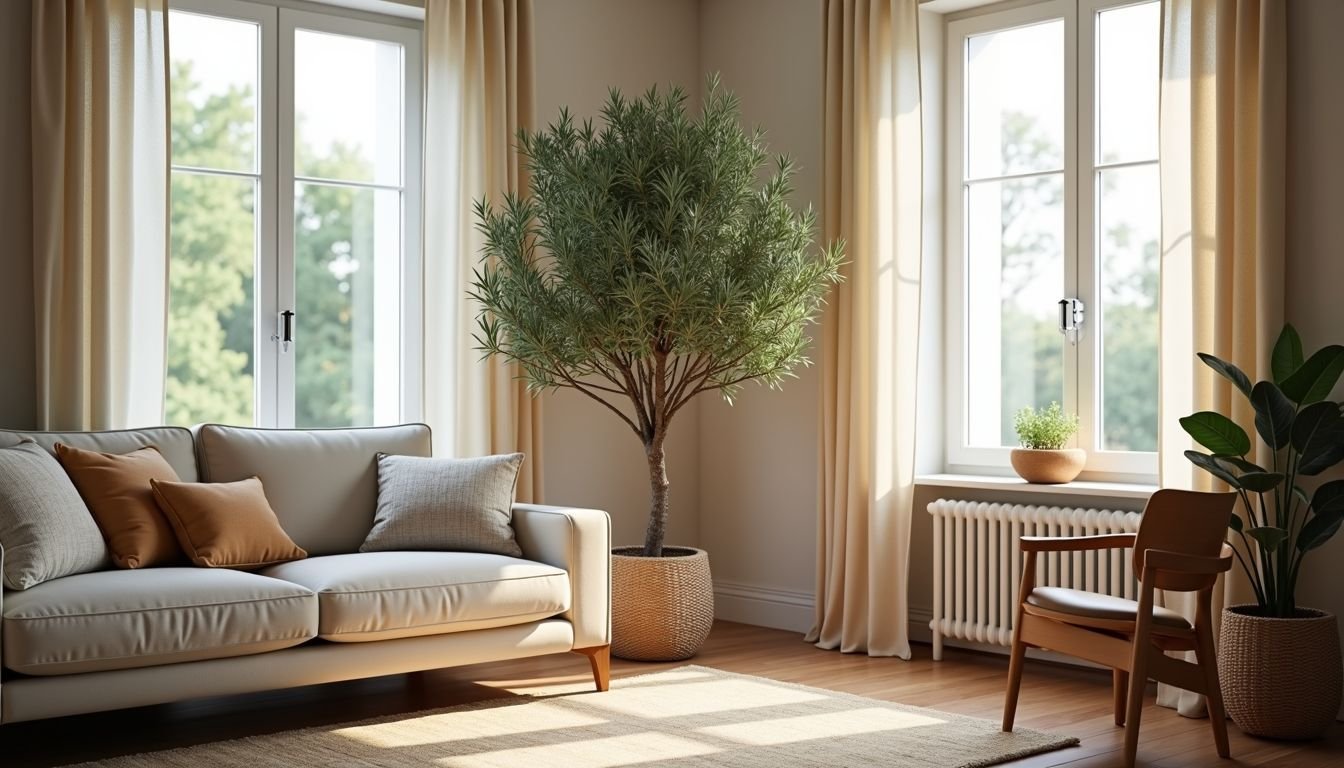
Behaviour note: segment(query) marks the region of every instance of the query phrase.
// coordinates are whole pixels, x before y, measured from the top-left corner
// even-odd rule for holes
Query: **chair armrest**
[[[1020,538],[1020,549],[1027,552],[1074,551],[1132,547],[1135,542],[1135,534],[1126,533],[1076,537],[1032,537],[1024,536]]]
[[[575,649],[610,645],[611,569],[610,521],[606,511],[525,504],[514,504],[512,510],[512,525],[525,558],[561,568],[568,572],[571,586],[570,609],[562,615],[573,624]]]
[[[1233,554],[1231,547],[1225,543],[1219,557],[1205,557],[1158,549],[1145,549],[1143,561],[1145,571],[1150,569],[1176,573],[1184,573],[1206,575],[1214,575],[1231,570]]]

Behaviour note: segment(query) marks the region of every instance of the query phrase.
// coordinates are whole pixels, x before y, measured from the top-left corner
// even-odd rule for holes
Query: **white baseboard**
[[[814,597],[812,592],[774,588],[714,579],[715,615],[719,619],[753,625],[805,633],[810,629],[814,620]]]

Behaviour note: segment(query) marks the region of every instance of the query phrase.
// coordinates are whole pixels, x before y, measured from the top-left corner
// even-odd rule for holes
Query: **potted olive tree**
[[[1037,410],[1029,406],[1021,409],[1015,414],[1014,425],[1021,447],[1013,449],[1010,454],[1010,463],[1019,476],[1030,483],[1055,484],[1071,482],[1081,473],[1086,461],[1086,453],[1083,449],[1065,447],[1078,430],[1078,419],[1076,415],[1065,415],[1058,402],[1052,402],[1048,407]]]
[[[1335,616],[1325,611],[1299,606],[1295,595],[1304,559],[1336,534],[1344,520],[1344,479],[1315,484],[1313,480],[1344,459],[1344,417],[1339,403],[1327,399],[1344,371],[1344,346],[1330,345],[1305,358],[1299,334],[1286,324],[1271,353],[1271,380],[1253,383],[1239,367],[1202,352],[1199,359],[1234,385],[1253,407],[1255,432],[1264,446],[1265,467],[1253,462],[1253,443],[1248,431],[1225,415],[1207,410],[1180,419],[1181,427],[1209,453],[1186,451],[1187,459],[1240,494],[1239,515],[1232,516],[1229,535],[1257,602],[1225,609],[1217,660],[1228,714],[1247,733],[1280,738],[1302,738],[1322,735],[1334,722],[1341,700],[1341,656]]]
[[[576,125],[566,110],[545,131],[519,133],[519,150],[530,173],[528,195],[507,198],[499,208],[478,202],[476,212],[485,240],[482,263],[473,280],[472,296],[480,303],[478,348],[518,364],[533,392],[565,387],[581,392],[627,426],[641,444],[648,464],[651,498],[644,544],[613,550],[613,654],[652,661],[692,656],[707,636],[714,612],[707,554],[693,548],[663,546],[670,505],[664,445],[674,419],[696,395],[717,390],[730,401],[744,382],[756,380],[777,388],[797,365],[807,365],[805,327],[817,317],[829,287],[840,279],[841,245],[815,246],[813,215],[790,206],[792,162],[780,157],[762,183],[767,157],[762,133],[741,128],[738,100],[710,78],[698,117],[689,116],[684,92],[652,90],[632,101],[613,90],[602,112],[602,126]]]

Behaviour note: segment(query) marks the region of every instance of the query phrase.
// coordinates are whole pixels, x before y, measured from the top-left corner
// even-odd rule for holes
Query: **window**
[[[953,470],[1006,465],[1008,450],[1017,443],[1012,416],[1023,406],[1044,407],[1055,401],[1081,418],[1077,444],[1089,451],[1088,471],[1119,477],[1156,475],[1157,417],[1159,184],[1157,160],[1160,11],[1157,1],[1057,0],[961,18],[948,22],[948,278],[949,378],[959,395],[948,407],[948,463]],[[1060,330],[1076,314],[1066,298],[1081,301],[1082,321],[1076,333]]]
[[[383,424],[419,418],[420,243],[419,238],[420,31],[406,27],[243,2],[185,0],[173,3],[169,18],[172,114],[171,239],[166,412],[170,424],[217,422],[303,428]]]

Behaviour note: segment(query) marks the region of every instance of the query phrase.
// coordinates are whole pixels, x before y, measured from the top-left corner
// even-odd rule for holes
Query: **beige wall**
[[[576,118],[596,117],[612,86],[629,95],[641,93],[653,84],[681,86],[698,102],[701,78],[698,63],[698,2],[694,0],[536,0],[536,91],[539,123],[549,123],[557,117],[561,106],[568,106]],[[642,544],[649,503],[648,469],[638,437],[601,406],[570,390],[546,395],[543,439],[545,496],[549,502],[607,509],[613,519],[613,541],[619,544]],[[668,543],[699,545],[700,539],[696,491],[700,483],[696,448],[700,441],[696,405],[690,405],[673,421],[667,447],[672,506]]]
[[[0,2],[0,229],[5,244],[0,253],[0,427],[31,428],[35,425],[35,374],[34,313],[32,299],[32,184],[30,148],[30,52],[31,6],[28,2]]]

